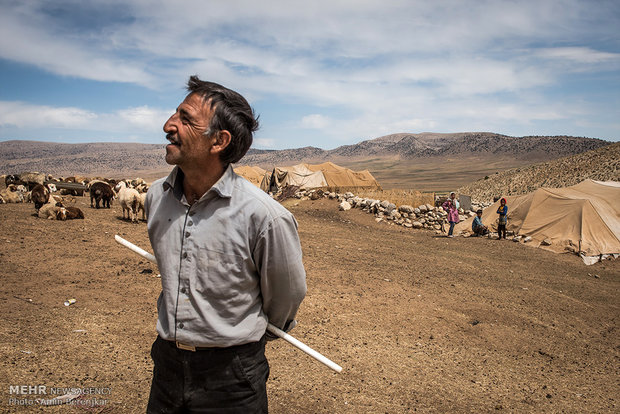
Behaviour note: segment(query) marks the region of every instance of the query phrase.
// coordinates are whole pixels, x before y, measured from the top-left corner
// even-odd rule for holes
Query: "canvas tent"
[[[262,182],[261,187],[264,191],[275,191],[288,185],[298,186],[302,189],[308,189],[324,187],[343,188],[351,189],[356,188],[377,188],[381,187],[369,171],[355,171],[342,167],[330,162],[326,162],[322,164],[299,164],[289,167],[275,167],[269,179]]]
[[[321,164],[308,164],[307,167],[313,171],[320,171],[322,172],[329,187],[350,188],[379,188],[380,186],[376,180],[368,170],[358,171],[357,172],[347,168],[339,166],[331,162],[326,162]]]
[[[556,252],[578,251],[586,263],[593,262],[593,258],[599,258],[603,255],[620,254],[620,183],[586,180],[574,186],[559,189],[549,188],[541,188],[526,195],[506,197],[509,210],[507,230],[512,231],[519,235],[532,237],[531,245]],[[496,231],[499,201],[484,210],[482,220],[485,225]],[[456,230],[471,231],[471,218],[458,224]],[[551,245],[543,245],[546,239],[551,241]]]
[[[234,168],[234,172],[239,175],[245,178],[253,184],[259,187],[264,178],[267,173],[267,171],[257,166],[239,166]]]
[[[323,174],[321,171],[311,171],[306,164],[298,164],[298,165],[287,167],[275,167],[272,172],[269,181],[261,183],[261,188],[265,191],[273,191],[288,186],[297,186],[302,189],[318,188],[327,186],[327,183]]]

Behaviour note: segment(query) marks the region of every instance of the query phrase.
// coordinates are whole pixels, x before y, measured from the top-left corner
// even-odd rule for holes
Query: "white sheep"
[[[23,193],[17,190],[17,186],[13,184],[9,184],[7,188],[0,193],[1,198],[2,197],[4,203],[20,203],[24,202],[24,198]]]
[[[38,212],[38,217],[51,220],[56,220],[60,211],[61,217],[65,214],[64,210],[66,210],[61,206],[57,206],[57,201],[50,196],[50,201],[42,206],[41,207]]]
[[[115,186],[115,190],[117,193],[119,203],[123,210],[123,219],[125,219],[125,211],[127,211],[127,219],[131,219],[132,222],[138,222],[137,212],[140,201],[140,193],[136,190],[131,188],[127,188],[127,185],[125,181],[121,181]]]
[[[148,195],[144,192],[139,194],[139,199],[138,212],[142,211],[142,220],[144,221],[146,220],[145,205],[146,195]]]

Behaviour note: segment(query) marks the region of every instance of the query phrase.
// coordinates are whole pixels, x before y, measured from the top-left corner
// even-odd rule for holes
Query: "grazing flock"
[[[83,211],[77,207],[68,205],[68,203],[75,202],[75,197],[82,197],[86,191],[90,196],[90,208],[110,208],[114,199],[118,200],[123,212],[123,219],[136,223],[140,222],[138,216],[142,212],[142,220],[146,220],[144,203],[148,186],[142,178],[118,180],[99,177],[94,178],[78,177],[56,178],[46,174],[28,172],[20,174],[12,174],[1,176],[4,180],[6,188],[0,192],[0,204],[9,203],[33,203],[38,217],[51,220],[85,219]]]

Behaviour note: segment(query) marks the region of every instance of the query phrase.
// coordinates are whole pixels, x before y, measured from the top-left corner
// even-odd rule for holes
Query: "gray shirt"
[[[187,203],[182,188],[183,172],[176,166],[167,178],[155,181],[148,191],[145,204],[148,220],[148,232],[161,275],[162,291],[157,302],[158,313],[157,332],[162,338],[196,346],[225,347],[257,341],[264,335],[268,322],[282,329],[289,328],[306,293],[306,280],[296,222],[291,213],[265,193],[237,174],[229,166],[222,177],[192,206]]]

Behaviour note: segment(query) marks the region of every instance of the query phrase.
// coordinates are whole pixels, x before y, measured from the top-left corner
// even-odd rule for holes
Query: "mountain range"
[[[458,156],[483,156],[490,155],[530,161],[542,161],[579,153],[603,146],[610,143],[599,139],[565,136],[536,136],[514,137],[486,132],[475,132],[473,133],[428,133],[412,134],[402,133],[389,135],[351,145],[344,145],[331,150],[325,150],[315,147],[281,150],[251,150],[242,161],[242,164],[267,166],[309,161],[314,162],[352,160],[380,157],[390,157],[404,160],[418,158]]]
[[[276,165],[290,165],[302,162],[317,163],[331,161],[356,169],[369,169],[386,188],[414,188],[424,190],[434,190],[466,184],[490,173],[537,162],[542,162],[577,154],[609,145],[610,142],[592,138],[564,136],[534,136],[514,137],[488,132],[472,132],[468,133],[447,133],[393,134],[329,150],[313,147],[279,150],[250,149],[239,164],[244,165],[257,165],[269,170]],[[164,160],[165,144],[111,143],[88,143],[72,144],[14,140],[0,142],[0,174],[18,173],[26,171],[37,171],[55,175],[104,175],[112,177],[141,176],[148,180],[165,175],[171,168]],[[436,179],[436,174],[454,174],[450,180]]]

